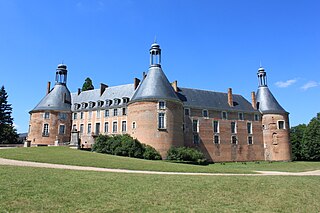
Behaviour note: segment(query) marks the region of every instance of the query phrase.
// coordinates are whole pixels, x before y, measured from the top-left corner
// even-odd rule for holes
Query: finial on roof
[[[154,43],[157,43],[156,34],[154,38]]]

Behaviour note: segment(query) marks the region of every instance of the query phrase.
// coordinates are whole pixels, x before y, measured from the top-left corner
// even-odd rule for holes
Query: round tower
[[[128,122],[130,127],[129,130],[130,134],[141,142],[150,145],[160,152],[160,153],[164,159],[171,146],[183,146],[183,105],[161,68],[161,50],[159,44],[153,43],[150,49],[150,66],[147,74],[136,90],[128,106]]]
[[[290,132],[289,119],[288,115],[289,113],[284,110],[272,94],[267,85],[267,76],[265,71],[263,67],[260,67],[257,74],[259,82],[259,86],[256,97],[257,104],[256,102],[257,109],[261,112],[262,116],[262,123],[263,135],[265,154],[265,160],[270,161],[291,161],[291,146],[289,134]]]
[[[30,141],[32,146],[43,145],[57,145],[66,142],[70,142],[71,126],[71,97],[70,92],[66,86],[67,80],[67,66],[64,64],[59,64],[56,70],[55,86],[50,90],[50,82],[48,82],[47,92],[46,96],[42,99],[34,109],[30,111],[30,119],[28,137],[28,141]]]

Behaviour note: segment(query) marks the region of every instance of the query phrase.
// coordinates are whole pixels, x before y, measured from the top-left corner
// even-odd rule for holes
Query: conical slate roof
[[[147,100],[162,100],[160,99],[167,100],[180,101],[160,66],[151,66],[147,75],[140,85],[137,89],[131,100],[132,102],[136,101]]]
[[[42,111],[48,110],[61,111],[71,111],[71,97],[70,92],[67,87],[63,84],[56,84],[49,94],[46,95],[33,110],[29,111],[31,112]]]
[[[260,86],[258,89],[256,96],[257,106],[259,111],[263,114],[273,113],[278,114],[278,113],[282,114],[283,113],[287,113],[277,101],[267,86]]]

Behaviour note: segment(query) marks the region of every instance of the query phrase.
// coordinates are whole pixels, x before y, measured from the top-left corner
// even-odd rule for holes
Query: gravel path
[[[199,173],[177,172],[171,172],[149,171],[130,170],[124,169],[113,169],[105,168],[89,167],[81,166],[65,165],[57,164],[43,163],[23,161],[0,158],[0,165],[22,166],[27,167],[53,168],[58,169],[78,170],[85,171],[95,171],[106,172],[123,173],[146,174],[172,175],[179,175],[202,176],[265,176],[276,175],[299,176],[320,176],[320,170],[311,171],[307,172],[286,172],[264,171],[255,171],[259,174],[241,174],[219,173]]]

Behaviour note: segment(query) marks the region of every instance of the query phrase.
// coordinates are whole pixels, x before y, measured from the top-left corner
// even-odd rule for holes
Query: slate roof
[[[50,93],[45,96],[38,104],[34,109],[29,112],[43,111],[47,110],[62,111],[69,111],[71,110],[70,105],[71,107],[71,99],[70,92],[67,87],[63,84],[56,84],[50,92]],[[66,101],[64,101],[64,94],[66,94]]]
[[[259,109],[260,112],[264,114],[273,113],[287,113],[277,101],[267,86],[260,86],[258,89],[256,96],[257,105]]]
[[[259,112],[253,108],[250,102],[248,102],[242,95],[233,94],[233,98],[234,106],[230,107],[228,103],[228,94],[226,93],[210,91],[196,89],[184,88],[179,88],[179,92],[178,95],[181,101],[183,101],[185,107],[207,109],[232,111],[251,112]]]
[[[127,85],[122,85],[110,87],[106,88],[102,95],[100,97],[100,89],[97,89],[80,92],[79,96],[76,92],[71,94],[72,100],[72,106],[73,104],[72,110],[75,110],[74,107],[75,104],[79,104],[93,102],[95,103],[94,107],[90,108],[90,109],[94,109],[98,108],[98,106],[97,102],[99,101],[103,101],[103,103],[104,103],[102,107],[117,107],[121,106],[125,104],[123,100],[123,98],[127,98],[131,99],[133,95],[134,91],[134,85],[132,84],[125,84]],[[112,104],[107,106],[106,103],[108,100],[112,100]],[[115,99],[120,99],[120,103],[119,104],[115,104]],[[85,108],[89,109],[89,107]]]
[[[160,66],[151,66],[148,73],[147,74],[146,78],[140,84],[132,98],[132,101],[151,100],[155,100],[153,99],[159,100],[163,99],[164,100],[168,100],[179,101],[179,99],[176,94],[170,83],[162,70]]]

